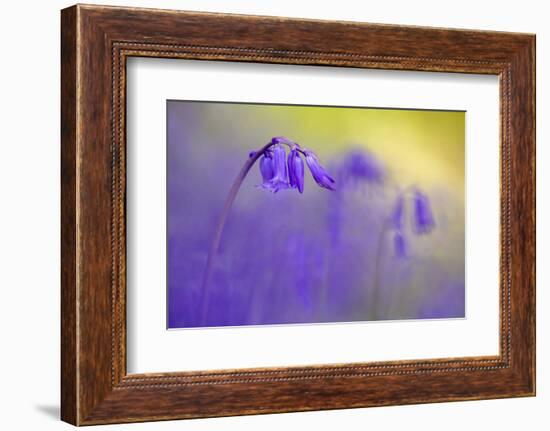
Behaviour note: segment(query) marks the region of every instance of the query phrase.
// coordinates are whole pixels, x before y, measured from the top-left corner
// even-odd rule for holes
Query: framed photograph
[[[524,34],[81,5],[62,10],[62,153],[62,349],[61,416],[65,422],[82,425],[528,396],[535,395],[535,35]]]

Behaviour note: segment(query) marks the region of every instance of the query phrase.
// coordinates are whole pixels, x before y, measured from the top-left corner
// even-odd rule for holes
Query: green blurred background
[[[218,103],[215,110],[204,109],[202,122],[209,125],[211,133],[238,135],[242,132],[242,122],[234,122],[235,118],[247,118],[247,134],[269,137],[283,135],[315,150],[322,160],[327,160],[352,148],[364,147],[382,160],[397,183],[412,183],[428,188],[435,186],[445,188],[464,204],[465,172],[465,111],[440,111],[395,109],[323,107],[307,106]]]

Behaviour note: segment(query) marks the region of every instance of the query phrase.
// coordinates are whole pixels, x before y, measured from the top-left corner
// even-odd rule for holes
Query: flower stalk
[[[385,248],[386,238],[388,234],[392,233],[394,256],[399,259],[405,259],[409,257],[408,243],[404,231],[404,223],[406,207],[405,202],[407,195],[411,195],[413,208],[412,221],[412,229],[415,234],[422,235],[430,233],[435,228],[435,220],[429,200],[428,196],[415,187],[409,187],[399,193],[392,214],[388,218],[384,220],[378,239],[374,270],[373,283],[373,291],[371,299],[371,316],[372,320],[378,320],[380,317],[380,281],[383,270],[383,261],[382,257],[386,254]]]
[[[217,223],[212,241],[207,257],[201,288],[201,297],[200,310],[201,320],[204,325],[208,322],[209,292],[215,259],[217,255],[223,232],[230,210],[247,175],[254,164],[261,158],[260,165],[260,171],[262,178],[262,183],[259,187],[275,193],[282,189],[296,188],[302,194],[304,187],[304,163],[300,156],[305,157],[312,176],[319,186],[332,190],[334,181],[320,164],[316,155],[312,151],[302,149],[299,144],[284,137],[275,137],[257,151],[252,151],[233,182],[225,201]],[[287,160],[283,145],[287,146],[291,149]]]

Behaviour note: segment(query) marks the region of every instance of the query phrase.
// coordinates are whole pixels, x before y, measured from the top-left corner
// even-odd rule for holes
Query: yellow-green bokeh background
[[[298,142],[303,146],[311,148],[324,160],[328,160],[353,148],[362,147],[371,152],[381,160],[395,181],[402,184],[415,184],[428,188],[435,187],[448,190],[459,202],[464,203],[465,171],[465,111],[447,111],[391,109],[327,107],[282,105],[216,104],[216,117],[207,122],[222,133],[228,133],[230,128],[243,128],[243,122],[234,123],[234,118],[247,118],[246,126],[249,136],[263,136],[266,141],[272,136],[285,136]],[[233,130],[237,134],[242,134],[243,130]]]

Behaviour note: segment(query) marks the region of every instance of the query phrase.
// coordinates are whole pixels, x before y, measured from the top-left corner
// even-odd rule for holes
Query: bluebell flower
[[[321,165],[316,155],[312,152],[308,150],[304,150],[306,161],[309,168],[313,178],[319,186],[331,190],[335,190],[333,185],[335,182],[334,180],[326,171]]]
[[[343,172],[342,174],[344,181],[351,182],[363,181],[380,183],[383,179],[384,175],[384,171],[379,161],[370,153],[360,150],[353,150],[347,154],[343,161],[342,168]]]
[[[304,163],[300,156],[298,151],[294,147],[290,152],[288,156],[288,169],[289,183],[292,188],[297,188],[300,193],[303,193],[304,187]]]
[[[274,176],[273,160],[271,153],[266,151],[262,157],[261,156],[259,167],[260,165],[260,171],[262,176],[263,184],[267,184]]]
[[[396,257],[400,258],[404,258],[408,257],[408,248],[406,240],[404,236],[401,231],[398,230],[394,232],[394,236],[393,240],[394,244],[394,252]]]
[[[391,221],[393,228],[397,230],[401,230],[403,225],[404,211],[405,202],[404,201],[404,196],[400,193],[397,200],[391,217]]]
[[[423,193],[417,190],[416,190],[414,194],[414,224],[415,232],[419,234],[429,233],[435,226],[435,222],[430,203],[428,197]]]
[[[283,146],[279,144],[276,144],[271,147],[272,151],[271,163],[273,175],[266,182],[266,177],[264,177],[264,171],[267,177],[269,173],[268,163],[266,160],[264,168],[262,168],[262,163],[260,163],[260,170],[264,180],[262,187],[275,193],[282,189],[285,189],[290,187],[288,180],[288,175],[286,159],[286,152]],[[269,158],[264,155],[262,161]]]
[[[269,190],[275,193],[282,189],[293,188],[298,189],[300,193],[303,193],[304,187],[304,176],[305,170],[302,155],[306,157],[306,161],[314,179],[320,186],[334,191],[334,180],[321,165],[317,157],[313,152],[302,149],[299,144],[288,139],[282,136],[274,137],[260,151],[264,153],[253,152],[248,153],[250,158],[261,156],[259,164],[263,182],[259,187]],[[291,147],[287,160],[286,155],[285,146]]]

